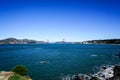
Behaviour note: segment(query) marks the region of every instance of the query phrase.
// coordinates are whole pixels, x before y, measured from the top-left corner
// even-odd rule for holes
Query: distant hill
[[[94,40],[84,41],[81,43],[86,44],[120,44],[120,39],[106,39],[104,40]]]
[[[41,41],[39,41],[27,39],[20,39],[12,38],[8,38],[6,39],[0,40],[0,44],[36,44],[41,43],[45,43],[47,42]]]
[[[107,39],[103,40],[91,40],[79,42],[65,42],[59,41],[61,42],[54,42],[57,44],[120,44],[120,39]],[[0,44],[44,44],[49,43],[44,41],[39,41],[28,39],[20,39],[12,38],[8,38],[6,39],[0,40]]]

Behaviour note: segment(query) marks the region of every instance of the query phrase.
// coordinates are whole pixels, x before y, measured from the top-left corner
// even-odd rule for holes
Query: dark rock
[[[74,80],[83,80],[79,75],[75,75],[75,76]]]
[[[108,69],[104,66],[102,66],[102,69]]]
[[[114,78],[116,78],[120,77],[120,66],[115,66],[113,70],[114,74]]]
[[[114,77],[110,77],[112,78],[105,79],[108,80],[115,80]]]
[[[91,79],[89,80],[100,80],[96,77],[91,77]]]

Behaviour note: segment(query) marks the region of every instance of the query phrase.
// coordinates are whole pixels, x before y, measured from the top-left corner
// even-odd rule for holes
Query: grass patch
[[[9,77],[9,79],[7,80],[30,80],[18,74],[14,74],[13,76]]]

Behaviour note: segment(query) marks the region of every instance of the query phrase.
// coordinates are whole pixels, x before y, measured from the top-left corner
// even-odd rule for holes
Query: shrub
[[[18,74],[14,74],[14,75],[8,78],[8,80],[29,80],[23,77]]]
[[[13,68],[12,69],[13,73],[14,71],[15,73],[23,76],[26,75],[27,71],[27,70],[24,66],[20,65],[18,65]]]

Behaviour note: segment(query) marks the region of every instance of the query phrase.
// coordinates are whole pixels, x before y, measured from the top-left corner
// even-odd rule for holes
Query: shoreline
[[[25,44],[0,44],[1,45],[22,45],[35,44],[58,44],[62,45],[59,43],[29,43]],[[120,45],[120,44],[98,44],[100,43],[96,44],[92,43],[94,44],[89,43],[87,44],[83,44],[83,45]],[[82,45],[82,44],[83,43],[79,44],[81,43],[62,43],[65,44],[69,44],[67,45],[72,44],[78,44]]]
[[[109,65],[107,66],[101,66],[100,69],[97,73],[91,74],[83,74],[79,73],[76,75],[69,76],[71,75],[69,75],[63,76],[61,80],[120,80],[120,65]]]
[[[17,73],[15,73],[11,71],[0,71],[0,80],[8,80],[9,78],[10,77],[16,74]],[[21,76],[29,80],[33,80],[28,76]]]

